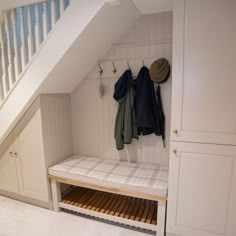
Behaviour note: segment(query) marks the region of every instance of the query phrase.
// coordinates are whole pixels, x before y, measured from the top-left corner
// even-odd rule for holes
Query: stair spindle
[[[41,3],[43,4],[42,16],[43,24],[43,40],[45,40],[48,32],[48,22],[47,7],[47,3],[45,2]]]
[[[11,89],[12,88],[15,80],[14,75],[14,70],[12,60],[13,62],[11,46],[11,41],[10,36],[11,38],[10,31],[10,20],[8,16],[8,13],[5,13],[5,17],[4,15],[5,21],[5,26],[7,42],[7,46],[8,62],[8,73],[9,89]]]
[[[39,16],[40,8],[40,4],[38,3],[39,4],[35,4],[35,48],[36,52],[38,50],[42,40],[41,39],[40,27],[39,22]]]
[[[65,8],[65,4],[64,0],[60,0],[60,18],[64,12]]]
[[[56,23],[58,18],[56,10],[56,1],[55,0],[51,0],[51,16],[52,28]]]
[[[24,24],[23,11],[23,7],[21,7],[20,10],[20,24],[21,28],[20,26],[21,43],[21,63],[22,71],[23,71],[27,63],[27,58],[25,42],[24,31]]]
[[[2,81],[2,65],[0,65],[0,101],[1,103],[4,98],[3,84]],[[0,46],[0,59],[1,57],[1,52],[2,54],[1,49],[1,43]]]
[[[28,54],[29,62],[32,57],[34,52],[33,38],[32,31],[32,19],[30,6],[28,6],[27,18],[28,28],[28,35],[27,39],[28,45]]]
[[[7,96],[8,92],[8,87],[6,82],[7,80],[6,63],[5,45],[4,40],[4,28],[2,24],[0,26],[0,33],[1,49],[1,53],[2,61],[1,59],[2,67],[2,80],[3,94],[3,98],[5,98]]]
[[[20,64],[20,59],[19,50],[17,42],[18,38],[17,37],[16,20],[16,10],[12,10],[10,14],[11,14],[11,18],[13,23],[13,33],[14,49],[14,61],[15,75],[15,79],[17,80],[19,75],[21,71]]]

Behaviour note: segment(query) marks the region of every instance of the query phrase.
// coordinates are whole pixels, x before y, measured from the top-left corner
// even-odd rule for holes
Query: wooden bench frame
[[[53,205],[53,210],[59,212],[61,208],[63,208],[84,214],[112,221],[138,227],[155,231],[157,236],[165,236],[166,213],[167,197],[151,194],[139,192],[116,188],[103,186],[75,180],[64,178],[52,175],[48,175],[48,177],[51,181],[51,185]],[[62,198],[61,197],[61,191],[60,184],[62,183],[80,187],[97,190],[105,192],[117,194],[138,198],[150,200],[158,202],[157,213],[157,225],[151,225],[147,227],[148,225],[140,222],[136,222],[126,219],[120,219],[117,217],[105,216],[104,214],[100,214],[96,212],[86,211],[86,209],[82,209],[75,206],[65,206],[65,204],[61,202]]]

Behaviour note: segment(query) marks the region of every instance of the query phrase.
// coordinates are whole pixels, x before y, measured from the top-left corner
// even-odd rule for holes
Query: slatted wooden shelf
[[[155,201],[147,200],[121,195],[89,189],[79,187],[75,187],[62,197],[62,199],[59,205],[62,208],[73,211],[92,216],[116,222],[122,223],[127,225],[139,227],[145,229],[156,231],[157,223],[157,202]]]

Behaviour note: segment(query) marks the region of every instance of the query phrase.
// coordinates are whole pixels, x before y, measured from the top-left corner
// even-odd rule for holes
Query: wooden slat
[[[153,214],[151,222],[151,224],[155,224],[156,226],[157,222],[157,206],[156,206],[154,211]]]
[[[106,198],[106,202],[105,203],[99,212],[104,213],[108,208],[112,202],[113,198],[113,197],[112,193],[111,195],[107,194]]]
[[[157,219],[156,220],[157,210],[157,205],[155,201],[145,200],[109,193],[85,188],[78,187],[70,190],[62,199],[62,203],[91,211],[97,212],[97,213],[106,215],[110,215],[113,217],[118,217],[124,219],[136,221],[151,225],[152,224],[156,225]]]
[[[88,190],[83,196],[80,200],[80,201],[75,203],[74,205],[78,207],[82,207],[89,199],[93,193],[93,191],[92,190]]]
[[[146,222],[146,218],[147,219],[150,208],[150,204],[146,203],[148,204],[145,204],[145,208],[141,219],[141,222]]]
[[[54,179],[58,182],[72,185],[77,186],[93,189],[113,193],[129,196],[143,199],[156,200],[167,200],[167,198],[166,196],[162,196],[151,194],[134,191],[132,191],[124,189],[109,187],[104,186],[96,184],[89,183],[65,178],[51,175],[48,175],[49,180],[50,179]]]
[[[97,191],[96,191],[95,195],[94,195],[92,199],[91,197],[91,200],[88,204],[86,208],[86,209],[90,209],[97,204],[97,203],[102,195],[102,193]]]
[[[78,191],[75,190],[77,189],[73,189],[72,191],[71,189],[70,195],[66,196],[68,197],[62,201],[67,204],[71,204],[74,197],[78,195],[79,194],[81,193]]]
[[[135,218],[135,221],[140,221],[142,217],[143,212],[145,207],[144,203],[144,199],[143,201],[141,201],[140,207],[137,214]]]
[[[108,207],[105,212],[105,214],[109,214],[111,212],[109,211],[113,211],[112,210],[116,204],[119,197],[119,195],[115,194],[114,194],[112,198],[112,202],[111,203]]]
[[[136,200],[138,200],[134,198],[132,199],[131,200],[130,205],[125,215],[124,214],[124,218],[129,219],[135,207],[136,203]]]
[[[140,204],[142,200],[140,199],[136,199],[136,202],[135,207],[132,213],[131,214],[129,219],[134,220],[135,220],[136,217],[138,213]]]
[[[101,205],[105,198],[105,193],[103,193],[102,192],[101,197],[98,201],[99,202],[94,203],[96,204],[90,209],[93,211],[99,211]]]
[[[125,205],[119,215],[119,217],[124,218],[124,217],[130,206],[130,199],[129,197],[125,203]]]
[[[128,198],[127,196],[124,196],[121,203],[119,207],[115,213],[114,215],[116,216],[120,216],[121,213],[123,209],[124,208]]]
[[[93,192],[91,196],[88,200],[88,201],[85,202],[82,207],[84,208],[88,208],[86,207],[90,206],[91,202],[95,199],[98,193],[96,192],[98,191],[93,191]]]
[[[155,205],[156,205],[154,201],[151,205],[150,212],[149,210],[148,216],[146,220],[146,223],[151,224],[153,216],[155,209]]]
[[[118,195],[118,198],[115,204],[109,213],[110,215],[114,215],[120,205],[122,201],[122,196],[120,195]]]

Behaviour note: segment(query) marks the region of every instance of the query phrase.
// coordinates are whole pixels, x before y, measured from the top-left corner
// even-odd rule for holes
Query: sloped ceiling
[[[172,0],[133,0],[133,2],[137,8],[140,12],[142,14],[150,14],[159,12],[172,11],[173,5]]]

